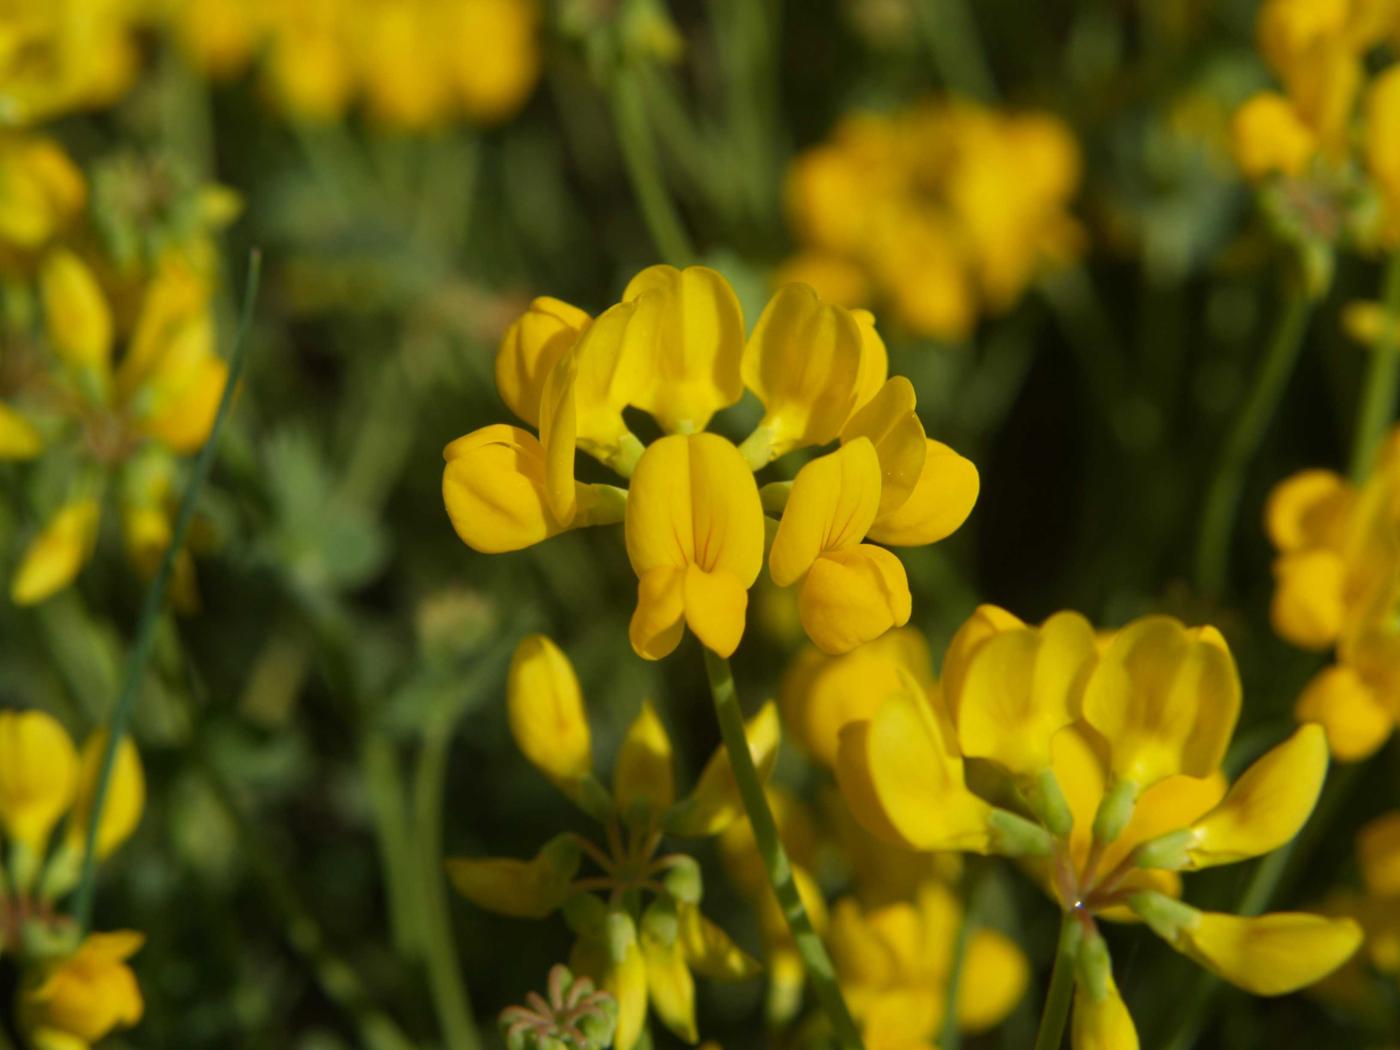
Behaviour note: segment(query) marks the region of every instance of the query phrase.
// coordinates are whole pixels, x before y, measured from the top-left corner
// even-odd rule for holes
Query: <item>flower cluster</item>
[[[1393,64],[1371,77],[1368,57],[1387,41],[1394,51],[1400,38],[1400,13],[1391,3],[1317,3],[1312,0],[1266,0],[1259,12],[1257,27],[1259,50],[1278,77],[1282,91],[1264,90],[1250,97],[1235,113],[1233,134],[1236,159],[1245,176],[1266,188],[1265,204],[1282,233],[1306,248],[1324,248],[1349,235],[1364,246],[1400,245],[1400,134],[1400,64]]]
[[[837,759],[838,781],[857,818],[876,835],[910,849],[997,853],[1026,859],[1065,914],[1063,950],[1076,958],[1075,1047],[1136,1047],[1136,1033],[1116,986],[1097,920],[1141,919],[1176,949],[1222,977],[1260,996],[1281,994],[1314,982],[1347,960],[1360,943],[1360,930],[1352,921],[1292,912],[1245,918],[1197,910],[1179,901],[1179,874],[1270,853],[1293,837],[1310,814],[1326,774],[1328,754],[1322,729],[1305,725],[1228,785],[1220,767],[1238,715],[1242,693],[1233,659],[1220,634],[1210,627],[1190,629],[1166,616],[1146,616],[1103,638],[1077,613],[1059,613],[1034,628],[999,608],[983,605],[955,635],[945,656],[941,689],[930,691],[907,672],[871,716],[842,728]]]
[[[421,130],[461,117],[477,122],[495,122],[514,114],[532,90],[539,75],[538,4],[533,0],[326,0],[313,4],[290,4],[264,0],[192,0],[170,6],[174,32],[187,54],[208,76],[231,77],[258,60],[267,91],[276,104],[296,119],[319,122],[339,119],[358,97],[376,122],[398,129]]]
[[[545,636],[533,636],[521,641],[510,666],[507,707],[512,734],[522,753],[574,803],[604,826],[603,845],[569,832],[550,840],[532,860],[460,859],[447,862],[455,888],[479,906],[514,917],[542,918],[560,909],[577,935],[570,967],[605,988],[617,1001],[616,1047],[631,1050],[644,1031],[648,1005],[665,1026],[688,1042],[696,1040],[694,973],[714,980],[741,980],[756,974],[759,966],[699,911],[703,890],[699,865],[684,853],[657,855],[665,835],[693,838],[716,836],[742,816],[741,799],[725,751],[715,752],[690,795],[676,799],[670,738],[652,706],[646,702],[626,733],[616,763],[610,792],[593,774],[591,733],[579,684],[568,658]],[[776,760],[779,732],[776,708],[769,704],[746,726],[750,753],[765,776]],[[598,867],[597,874],[579,876],[585,860]]]
[[[779,515],[767,560],[777,586],[798,588],[799,619],[814,643],[826,652],[844,652],[908,621],[912,604],[904,567],[887,546],[926,545],[950,535],[970,513],[978,492],[978,475],[972,463],[925,435],[910,382],[887,376],[887,353],[870,315],[825,302],[806,284],[786,285],[772,297],[746,341],[740,304],[725,278],[708,268],[653,266],[632,279],[619,302],[594,319],[560,300],[538,299],[505,335],[496,363],[497,386],[506,404],[539,434],[504,424],[485,427],[452,442],[445,450],[444,499],[454,527],[469,547],[487,553],[519,550],[571,528],[624,521],[626,550],[640,585],[629,637],[638,655],[657,660],[674,651],[687,625],[708,648],[727,658],[743,635],[748,596],[765,560],[765,511]],[[705,429],[717,412],[739,401],[746,387],[761,403],[765,414],[741,446]],[[837,442],[840,447],[803,465],[793,481],[758,486],[752,474],[792,451]],[[575,452],[581,449],[629,480],[627,489],[575,480]],[[666,434],[645,447],[622,418],[626,407],[649,413]]]
[[[1392,432],[1368,477],[1358,486],[1330,470],[1307,469],[1284,480],[1272,492],[1266,510],[1267,532],[1277,551],[1271,619],[1277,634],[1303,649],[1335,650],[1337,661],[1316,674],[1299,697],[1296,713],[1300,720],[1323,724],[1334,757],[1352,762],[1372,755],[1389,737],[1400,714],[1400,629],[1393,614],[1400,597],[1400,432]]]
[[[0,954],[18,956],[22,974],[16,1017],[35,1047],[84,1050],[115,1028],[134,1025],[144,1010],[137,982],[125,961],[142,945],[142,935],[128,931],[80,936],[72,921],[58,910],[58,903],[75,888],[82,864],[98,772],[106,738],[102,731],[91,736],[79,753],[65,729],[50,716],[38,711],[0,711],[0,822],[8,863],[0,867]],[[129,837],[139,823],[145,800],[144,778],[138,753],[130,740],[122,740],[95,837],[95,856],[105,859]],[[66,816],[66,822],[57,837],[53,833]]]
[[[1042,113],[1008,114],[964,100],[932,101],[894,113],[861,113],[845,117],[827,140],[797,157],[788,176],[787,198],[800,249],[782,268],[786,279],[808,281],[831,300],[855,307],[883,301],[902,324],[917,334],[952,340],[964,338],[980,314],[1006,311],[1046,266],[1070,260],[1081,251],[1082,233],[1066,209],[1078,186],[1080,161],[1077,145],[1063,122]]]

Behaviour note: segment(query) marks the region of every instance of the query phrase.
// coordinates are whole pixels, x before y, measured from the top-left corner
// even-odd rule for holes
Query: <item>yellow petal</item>
[[[671,806],[674,800],[674,778],[671,742],[651,703],[644,700],[641,710],[624,737],[614,770],[614,796],[619,810],[626,819],[645,823]]]
[[[73,252],[65,248],[56,248],[46,256],[40,275],[40,288],[49,343],[55,354],[70,364],[104,369],[110,360],[112,343],[112,316],[106,298],[90,268]]]
[[[563,301],[548,297],[538,297],[531,302],[527,311],[513,322],[502,339],[495,362],[495,382],[502,399],[516,416],[533,427],[539,425],[539,407],[546,378],[558,361],[570,351],[591,320],[587,313]]]
[[[1322,669],[1305,687],[1295,707],[1295,717],[1301,722],[1315,722],[1323,726],[1332,755],[1341,762],[1359,761],[1375,753],[1390,736],[1395,726],[1395,717],[1360,675],[1348,665],[1335,665]]]
[[[877,836],[904,842],[917,849],[954,849],[984,853],[990,843],[986,823],[992,808],[968,789],[963,778],[963,764],[945,718],[934,711],[915,681],[907,677],[903,689],[887,697],[870,723],[855,723],[842,731],[837,776],[857,817]]]
[[[702,915],[697,905],[681,903],[677,905],[678,923],[678,941],[684,952],[687,965],[697,974],[713,980],[733,981],[746,979],[755,975],[762,969],[759,963],[736,945],[723,930]]]
[[[1293,838],[1311,814],[1326,776],[1328,756],[1325,734],[1319,725],[1304,725],[1293,736],[1258,759],[1235,782],[1222,802],[1192,827],[1194,843],[1188,849],[1192,869],[1241,860],[1270,852]]]
[[[513,656],[508,675],[508,714],[511,731],[517,745],[530,762],[567,791],[570,784],[591,771],[592,763],[590,730],[578,681],[569,660],[553,641],[543,635],[531,635],[520,642]]]
[[[851,314],[859,327],[862,343],[861,360],[857,378],[855,406],[858,410],[868,403],[881,389],[888,377],[888,350],[877,330],[873,314],[864,309],[852,309]],[[829,296],[822,296],[836,301]],[[837,303],[844,306],[849,304]]]
[[[498,553],[523,549],[564,531],[570,524],[555,517],[546,498],[546,452],[533,434],[519,428],[499,423],[476,431],[452,442],[443,453],[447,461],[443,476],[443,500],[459,537],[472,548],[483,553]]]
[[[1050,742],[1055,732],[1075,721],[1080,690],[1097,657],[1093,627],[1077,613],[1063,612],[1049,618],[1042,627],[1013,629],[987,639],[973,654],[962,676],[959,695],[944,693],[957,725],[959,739],[964,755],[990,759],[1015,774],[1030,777],[1051,766]]]
[[[1168,616],[1148,616],[1135,621],[1116,633],[1087,683],[1083,699],[1083,718],[1110,742],[1112,770],[1117,778],[1144,788],[1175,773],[1204,778],[1218,768],[1238,717],[1241,691],[1235,664],[1222,638],[1211,628],[1189,630]]]
[[[797,582],[823,553],[852,548],[860,543],[877,514],[881,491],[880,462],[872,442],[860,436],[836,451],[810,462],[800,470],[792,486],[769,556],[770,574],[780,588]]]
[[[1217,913],[1200,913],[1197,923],[1184,928],[1174,946],[1222,978],[1254,994],[1264,996],[1285,995],[1322,979],[1351,957],[1363,941],[1360,927],[1350,919],[1334,919],[1306,913],[1278,913],[1249,918]]]
[[[962,980],[959,985],[957,1008],[959,1027],[968,1032],[980,1032],[996,1026],[1010,1014],[1025,993],[1030,977],[1029,965],[1023,951],[1005,935],[991,929],[975,929],[968,943]]]
[[[1340,520],[1353,497],[1352,489],[1346,480],[1333,471],[1312,469],[1294,474],[1277,485],[1270,494],[1265,511],[1266,526],[1270,539],[1279,551],[1285,553],[1309,547],[1332,545],[1340,536],[1339,530]]]
[[[687,965],[684,949],[677,937],[668,943],[655,936],[644,921],[640,937],[640,947],[645,964],[647,989],[651,1005],[656,1014],[670,1031],[683,1041],[692,1044],[698,1041],[695,1014],[695,995],[694,982]]]
[[[690,796],[678,805],[675,818],[667,820],[667,830],[674,834],[685,836],[708,836],[718,834],[745,813],[726,749],[721,745],[711,756]],[[781,732],[776,705],[769,701],[746,725],[745,730],[751,757],[763,781],[767,780],[776,761]]]
[[[188,357],[171,354],[164,359],[168,366],[155,370],[148,379],[146,393],[151,407],[141,417],[142,430],[178,454],[196,452],[204,443],[212,429],[228,378],[228,366],[212,349],[212,320],[207,326],[202,325],[189,329],[193,340],[207,340],[203,350],[196,350]]]
[[[144,1004],[136,978],[125,960],[142,946],[145,937],[133,931],[90,934],[72,954],[51,965],[40,984],[25,990],[22,1009],[27,1025],[73,1042],[53,1042],[54,1047],[69,1046],[84,1048],[103,1039],[114,1029],[134,1026],[143,1016]]]
[[[742,639],[748,598],[747,587],[733,574],[723,569],[707,572],[694,564],[686,568],[683,586],[686,622],[702,644],[720,656],[727,658],[733,654]]]
[[[921,476],[926,454],[926,439],[923,426],[915,410],[916,396],[912,385],[906,378],[897,376],[888,380],[871,399],[854,413],[840,433],[843,444],[860,437],[868,438],[876,450],[881,472],[881,490],[878,514],[887,514],[902,506],[909,498]]]
[[[26,419],[7,404],[0,402],[0,461],[33,459],[43,448],[42,438],[37,429]]]
[[[570,884],[579,865],[579,849],[569,836],[559,836],[544,846],[534,858],[528,861],[502,858],[472,858],[450,859],[445,862],[450,881],[461,894],[478,906],[497,913],[518,918],[543,918],[558,908],[570,894]]]
[[[660,660],[672,653],[680,642],[685,626],[685,591],[686,569],[661,566],[639,575],[637,604],[629,624],[629,640],[635,652],[645,660]]]
[[[1248,178],[1257,179],[1276,173],[1294,176],[1302,173],[1318,150],[1319,145],[1313,132],[1299,116],[1289,100],[1271,92],[1257,94],[1248,100],[1235,114],[1232,128],[1234,153],[1242,171]]]
[[[96,499],[83,499],[62,507],[28,546],[11,583],[11,600],[18,605],[32,605],[41,602],[69,585],[75,578],[91,554],[96,541],[100,509]]]
[[[146,795],[144,772],[137,747],[129,736],[124,736],[118,746],[97,832],[95,850],[98,860],[106,858],[128,839],[138,826],[143,813]],[[99,730],[89,737],[82,750],[78,787],[67,833],[69,842],[80,854],[85,845],[101,763],[107,739],[105,730]]]
[[[804,445],[823,445],[835,439],[856,405],[864,340],[857,322],[847,309],[823,302],[809,286],[798,284],[779,289],[766,305],[742,354],[743,380],[764,405],[765,415],[760,427],[769,431],[773,458]]]
[[[1345,594],[1347,567],[1341,555],[1331,550],[1304,550],[1285,555],[1274,562],[1275,590],[1270,608],[1270,617],[1273,628],[1283,638],[1302,648],[1321,650],[1332,647],[1341,632],[1347,612]]]
[[[723,275],[700,265],[681,270],[660,264],[639,272],[623,291],[623,302],[636,302],[637,310],[626,334],[627,354],[643,375],[631,403],[654,416],[665,431],[686,433],[705,429],[713,413],[738,401],[743,391],[739,365],[744,341],[744,326],[739,301]]]
[[[1072,1050],[1138,1050],[1139,1040],[1131,1017],[1110,975],[1103,996],[1096,999],[1081,981],[1076,984],[1071,1035]]]
[[[71,805],[77,789],[79,764],[76,750],[66,730],[52,716],[40,711],[11,711],[0,711],[0,823],[9,839],[25,845],[37,855],[42,855],[53,826]]]
[[[545,461],[545,496],[551,515],[558,521],[565,522],[573,520],[577,505],[577,489],[574,472],[577,437],[577,413],[575,395],[577,376],[576,359],[571,355],[564,355],[546,377],[539,402],[539,438]]]
[[[977,607],[968,619],[963,623],[950,641],[944,657],[941,670],[944,696],[956,718],[956,701],[962,694],[962,684],[969,663],[976,650],[990,638],[1002,632],[1025,627],[1024,623],[1013,614],[995,605],[984,604]]]
[[[956,531],[971,513],[980,491],[980,479],[975,465],[942,443],[927,438],[925,455],[919,478],[907,500],[897,508],[878,516],[869,531],[870,538],[882,543],[897,546],[920,546],[939,541]]]
[[[1377,897],[1400,897],[1400,811],[1392,811],[1370,821],[1357,833],[1357,855],[1364,882],[1369,893]]]
[[[618,1018],[613,1046],[618,1050],[633,1050],[638,1044],[644,1031],[648,1000],[648,969],[640,946],[634,932],[630,941],[625,944],[620,958],[615,960],[602,978],[602,986],[615,997],[618,1004]],[[633,926],[628,919],[626,924],[629,929]]]
[[[643,380],[643,373],[629,353],[627,334],[636,310],[635,303],[623,303],[614,306],[599,316],[582,334],[572,352],[577,368],[575,391],[579,445],[591,453],[604,458],[628,432],[622,417],[623,409],[633,401]]]
[[[881,547],[863,544],[853,548],[833,550],[823,554],[810,569],[801,587],[798,602],[799,618],[809,638],[823,652],[837,656],[877,638],[890,629],[907,623],[911,614],[912,601],[904,568],[897,556]]]
[[[900,688],[899,671],[909,671],[926,691],[935,685],[928,645],[916,629],[906,628],[892,631],[845,654],[831,657],[814,648],[806,650],[786,673],[778,694],[784,723],[802,745],[822,764],[834,768],[840,731],[846,724],[871,718],[886,695]]]

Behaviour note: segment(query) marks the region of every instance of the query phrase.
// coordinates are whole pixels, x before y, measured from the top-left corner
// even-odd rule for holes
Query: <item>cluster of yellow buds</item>
[[[997,607],[983,605],[955,635],[945,656],[941,688],[931,690],[907,673],[870,716],[840,730],[837,779],[857,818],[875,835],[909,849],[995,853],[1021,858],[1034,870],[1065,916],[1061,953],[1076,960],[1075,1047],[1137,1047],[1135,1028],[1115,985],[1098,920],[1140,919],[1171,945],[1211,971],[1257,995],[1279,995],[1313,983],[1342,964],[1360,945],[1361,931],[1353,921],[1293,912],[1247,918],[1198,910],[1180,901],[1179,873],[1258,857],[1289,842],[1310,814],[1326,774],[1328,755],[1322,728],[1307,724],[1228,784],[1220,766],[1237,720],[1242,693],[1234,661],[1222,637],[1211,627],[1191,629],[1166,616],[1147,616],[1103,637],[1075,612],[1058,613],[1036,628]]]
[[[799,619],[814,643],[827,652],[844,652],[908,621],[912,605],[903,563],[885,547],[929,544],[950,535],[969,515],[979,489],[972,463],[924,433],[910,382],[887,376],[887,353],[870,314],[826,303],[808,285],[786,285],[772,297],[747,340],[739,302],[726,280],[710,268],[652,266],[631,280],[620,302],[595,318],[559,300],[538,298],[506,334],[497,357],[496,384],[506,404],[539,434],[504,424],[485,427],[452,442],[445,450],[444,500],[457,533],[474,550],[491,553],[522,549],[571,528],[624,521],[626,550],[640,584],[629,636],[638,655],[658,660],[675,649],[687,626],[719,656],[731,656],[743,635],[748,593],[761,571],[766,540],[765,512],[777,515],[768,557],[771,579],[780,587],[798,586]],[[761,403],[765,414],[741,445],[705,429],[717,412],[739,401],[746,386]],[[836,442],[840,448],[803,465],[794,479],[758,487],[753,474],[791,451]],[[627,489],[575,480],[575,454],[580,448],[630,481]],[[649,413],[666,433],[646,447],[622,419],[628,406]]]
[[[535,0],[326,0],[313,4],[258,0],[180,0],[171,4],[169,15],[177,38],[198,67],[211,76],[232,76],[259,59],[268,93],[279,107],[301,121],[337,120],[360,97],[376,122],[398,129],[420,130],[462,117],[475,122],[494,122],[510,116],[523,104],[538,79],[541,56],[538,38],[539,7]]]
[[[757,974],[759,965],[699,911],[703,890],[699,864],[683,853],[658,854],[664,837],[701,838],[717,835],[743,816],[741,802],[726,752],[718,749],[688,796],[676,799],[671,740],[651,704],[645,702],[623,739],[609,791],[593,773],[591,733],[580,686],[570,661],[551,640],[537,635],[522,640],[513,658],[508,679],[508,715],[512,734],[523,755],[575,804],[604,827],[601,845],[573,832],[554,837],[530,860],[460,859],[447,862],[455,888],[479,906],[518,918],[544,918],[560,908],[577,936],[569,968],[603,987],[617,1002],[615,1047],[630,1050],[643,1036],[648,1006],[668,1029],[689,1042],[696,1041],[694,974],[715,980],[741,980]],[[776,708],[770,703],[746,725],[750,755],[766,777],[776,759],[780,731]],[[596,874],[579,874],[585,860],[598,868]]]
[[[58,903],[75,888],[81,870],[105,735],[96,732],[79,753],[63,726],[42,711],[0,711],[0,828],[7,851],[0,869],[0,953],[18,957],[22,976],[15,1015],[34,1047],[85,1050],[115,1028],[136,1024],[144,1010],[139,988],[126,960],[142,946],[141,934],[125,931],[80,937],[72,921],[58,910]],[[95,855],[102,860],[119,847],[137,827],[144,807],[145,789],[140,757],[129,739],[120,745],[95,838]],[[58,836],[53,833],[66,816],[66,822]]]
[[[1078,145],[1059,119],[1044,113],[1009,114],[961,99],[928,102],[895,113],[860,113],[844,117],[828,140],[798,155],[788,176],[787,199],[800,250],[780,270],[785,279],[809,282],[830,300],[850,306],[884,303],[899,322],[916,334],[951,340],[964,338],[980,314],[1001,312],[1013,305],[1046,266],[1070,261],[1082,251],[1083,233],[1067,210],[1081,179]]]
[[[1246,100],[1234,117],[1235,154],[1243,174],[1266,187],[1266,206],[1284,234],[1308,248],[1323,249],[1349,235],[1364,247],[1400,245],[1400,81],[1400,63],[1394,63],[1371,77],[1368,62],[1373,52],[1388,44],[1393,56],[1400,56],[1400,11],[1393,3],[1362,0],[1266,0],[1258,13],[1258,48],[1280,80],[1282,91],[1261,91]]]
[[[1352,762],[1371,756],[1389,737],[1400,717],[1400,627],[1394,614],[1400,597],[1400,431],[1392,431],[1368,477],[1359,486],[1327,469],[1304,469],[1276,485],[1266,507],[1267,532],[1278,553],[1274,565],[1275,588],[1270,617],[1279,636],[1304,649],[1335,650],[1336,662],[1317,673],[1301,693],[1296,710],[1299,719],[1323,725],[1334,757]]]

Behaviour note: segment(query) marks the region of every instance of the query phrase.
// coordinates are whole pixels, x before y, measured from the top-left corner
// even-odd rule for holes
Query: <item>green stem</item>
[[[921,25],[934,62],[947,88],[960,95],[983,101],[993,101],[999,95],[969,7],[964,0],[923,0],[918,6]]]
[[[95,892],[96,840],[119,746],[126,733],[150,651],[177,555],[183,548],[199,494],[211,470],[218,439],[229,416],[247,354],[249,333],[261,269],[261,253],[255,249],[249,256],[243,307],[228,368],[228,375],[212,428],[198,455],[180,505],[169,542],[165,550],[156,576],[147,588],[122,688],[108,722],[107,733],[86,832],[82,872],[72,913],[81,932],[90,928]]]
[[[1219,594],[1224,584],[1231,541],[1246,473],[1274,416],[1293,372],[1314,304],[1301,289],[1291,289],[1246,402],[1236,417],[1218,459],[1216,470],[1207,493],[1196,550],[1196,580],[1199,590],[1209,598]]]
[[[1033,1050],[1059,1050],[1062,1044],[1070,1012],[1074,982],[1075,958],[1082,931],[1073,912],[1064,912],[1051,980]]]
[[[612,111],[625,166],[644,219],[657,249],[664,260],[674,266],[685,266],[693,257],[693,248],[664,183],[642,93],[636,73],[625,65],[616,70],[611,90]]]
[[[1386,314],[1382,332],[1370,352],[1370,364],[1365,380],[1354,439],[1350,468],[1351,479],[1359,484],[1369,474],[1378,448],[1394,415],[1397,393],[1400,388],[1400,250],[1390,257],[1383,284],[1382,303]]]
[[[421,959],[428,937],[426,913],[414,883],[412,840],[406,823],[407,799],[394,742],[385,733],[370,726],[363,730],[360,752],[361,766],[370,797],[380,864],[385,879],[391,934],[396,949],[404,958]]]
[[[829,957],[801,901],[789,859],[784,848],[749,749],[729,661],[705,649],[705,664],[723,742],[729,757],[735,781],[749,819],[755,843],[809,979],[841,1047],[862,1049],[862,1039],[843,997]]]
[[[451,917],[445,892],[441,836],[443,795],[452,726],[451,714],[438,714],[426,727],[419,755],[414,784],[415,855],[418,863],[417,881],[425,914],[426,956],[429,982],[446,1046],[463,1050],[477,1050],[481,1044],[472,1016],[470,1002],[452,933]]]

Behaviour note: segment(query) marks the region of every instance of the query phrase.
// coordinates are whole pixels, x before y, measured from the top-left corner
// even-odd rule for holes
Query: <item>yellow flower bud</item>
[[[625,518],[626,545],[630,562],[639,579],[638,604],[628,631],[634,650],[646,660],[667,656],[678,644],[687,624],[705,646],[722,656],[732,655],[743,634],[748,590],[756,579],[762,563],[764,536],[763,515],[754,478],[737,449],[719,435],[665,436],[652,444],[641,458],[632,477]]]
[[[1326,776],[1328,756],[1325,734],[1319,725],[1304,725],[1293,736],[1258,759],[1234,783],[1221,803],[1192,826],[1188,868],[1195,869],[1239,861],[1273,851],[1294,837],[1311,814]]]
[[[887,550],[861,542],[878,512],[881,488],[879,459],[871,442],[862,436],[803,467],[794,482],[770,552],[769,565],[774,584],[785,587],[800,582],[799,617],[809,637],[819,649],[833,655],[846,652],[908,622],[912,603],[902,562]]]
[[[1363,879],[1369,894],[1378,897],[1400,897],[1400,811],[1391,811],[1367,823],[1357,834],[1357,853]]]
[[[668,734],[649,701],[644,701],[641,710],[625,736],[615,765],[613,790],[615,801],[624,819],[647,823],[669,808],[674,800],[674,779],[672,747]]]
[[[508,675],[508,712],[511,731],[517,746],[532,764],[567,792],[572,792],[571,784],[591,772],[592,762],[590,729],[579,684],[573,668],[565,654],[545,635],[531,635],[520,642],[513,656]]]
[[[673,817],[667,821],[667,831],[684,836],[708,836],[718,834],[745,813],[734,777],[727,750],[720,745],[709,759],[692,793],[678,805]],[[746,724],[745,730],[750,754],[762,781],[767,781],[776,762],[781,730],[776,706],[770,701]]]
[[[935,709],[916,682],[905,673],[901,690],[887,696],[871,721],[851,723],[842,730],[837,759],[837,780],[856,818],[877,837],[920,850],[945,849],[986,852],[990,844],[987,822],[993,808],[966,788],[962,762],[947,715]]]
[[[656,932],[655,925],[644,918],[639,940],[642,957],[645,963],[647,991],[651,1006],[664,1025],[679,1038],[693,1045],[698,1039],[695,1015],[695,992],[694,981],[687,963],[684,948],[677,935],[674,922],[668,922],[670,937],[666,938]]]
[[[7,404],[0,402],[0,461],[33,459],[43,449],[43,440],[37,429],[26,419]]]
[[[1323,726],[1332,755],[1339,761],[1352,762],[1367,758],[1381,747],[1395,729],[1395,716],[1355,669],[1345,665],[1335,665],[1323,669],[1305,687],[1295,707],[1295,717],[1301,722],[1315,722]]]
[[[1063,612],[1049,618],[1040,628],[1014,628],[994,635],[977,648],[960,676],[957,693],[945,692],[945,699],[956,725],[964,756],[990,759],[1020,777],[1029,778],[1051,767],[1050,742],[1055,733],[1076,720],[1080,690],[1096,659],[1094,632],[1088,621],[1076,613]]]
[[[1217,770],[1238,718],[1242,690],[1234,662],[1222,637],[1211,627],[1189,630],[1169,616],[1148,616],[1135,621],[1115,634],[1086,685],[1082,705],[1083,718],[1109,742],[1111,771],[1118,780],[1145,788],[1176,773],[1205,778]]]
[[[118,746],[97,832],[95,850],[98,860],[105,859],[129,838],[139,824],[144,808],[146,791],[143,768],[137,747],[129,736],[122,738]],[[106,738],[106,730],[98,730],[83,745],[78,789],[67,832],[69,846],[80,854],[85,845]]]
[[[801,446],[826,444],[835,439],[857,404],[864,342],[860,326],[849,310],[824,302],[806,285],[789,285],[779,290],[768,302],[742,354],[743,381],[760,399],[766,411],[757,433],[765,435],[769,460]]]
[[[533,426],[539,426],[539,407],[546,377],[561,358],[571,350],[591,320],[587,313],[563,301],[548,297],[538,297],[531,302],[527,311],[510,325],[500,343],[495,364],[495,382],[501,397],[518,418]]]
[[[725,278],[710,268],[695,266],[681,270],[660,264],[639,272],[623,292],[623,302],[634,302],[637,308],[626,334],[627,355],[643,375],[632,404],[654,416],[666,432],[692,433],[704,429],[715,412],[738,401],[744,391],[739,368],[744,342],[744,325],[739,301]]]
[[[829,767],[835,766],[840,731],[847,723],[870,719],[887,695],[901,688],[900,670],[909,672],[926,692],[936,686],[927,642],[911,627],[892,631],[841,656],[831,657],[814,648],[806,649],[785,675],[778,694],[785,724],[797,739],[818,761]]]
[[[66,1036],[83,1045],[99,1042],[115,1029],[131,1027],[141,1020],[145,1005],[135,977],[126,962],[144,943],[143,935],[129,931],[89,934],[74,953],[54,966],[36,988],[24,993],[21,1010],[25,1027],[40,1041],[45,1037]]]
[[[45,259],[40,275],[40,288],[50,346],[65,362],[86,367],[105,368],[110,360],[113,334],[111,313],[104,295],[93,273],[79,257],[68,249],[56,248]]]
[[[77,787],[78,761],[76,750],[66,730],[52,716],[40,711],[0,711],[0,825],[9,839],[26,845],[35,855],[42,855],[52,828],[72,804]]]
[[[543,918],[561,906],[570,893],[570,884],[579,866],[580,852],[576,841],[570,835],[561,835],[550,841],[530,861],[502,858],[459,858],[446,861],[447,874],[454,887],[464,896],[478,906],[497,913],[518,918]]]
[[[1276,173],[1292,176],[1301,175],[1318,151],[1319,145],[1315,134],[1301,118],[1290,101],[1277,94],[1266,92],[1257,94],[1244,103],[1235,114],[1232,129],[1234,153],[1241,170],[1248,179],[1260,179]]]
[[[32,605],[43,601],[69,585],[75,578],[91,554],[97,538],[100,509],[97,499],[82,499],[61,508],[28,546],[11,583],[11,600],[18,605]]]
[[[1353,502],[1354,494],[1347,480],[1332,471],[1313,469],[1298,472],[1275,486],[1268,499],[1265,514],[1266,527],[1272,542],[1280,552],[1287,553],[1314,547],[1337,547],[1343,542],[1345,517]]]
[[[1071,1035],[1072,1050],[1138,1050],[1139,1042],[1135,1025],[1110,974],[1103,996],[1096,997],[1081,981],[1076,984]]]

